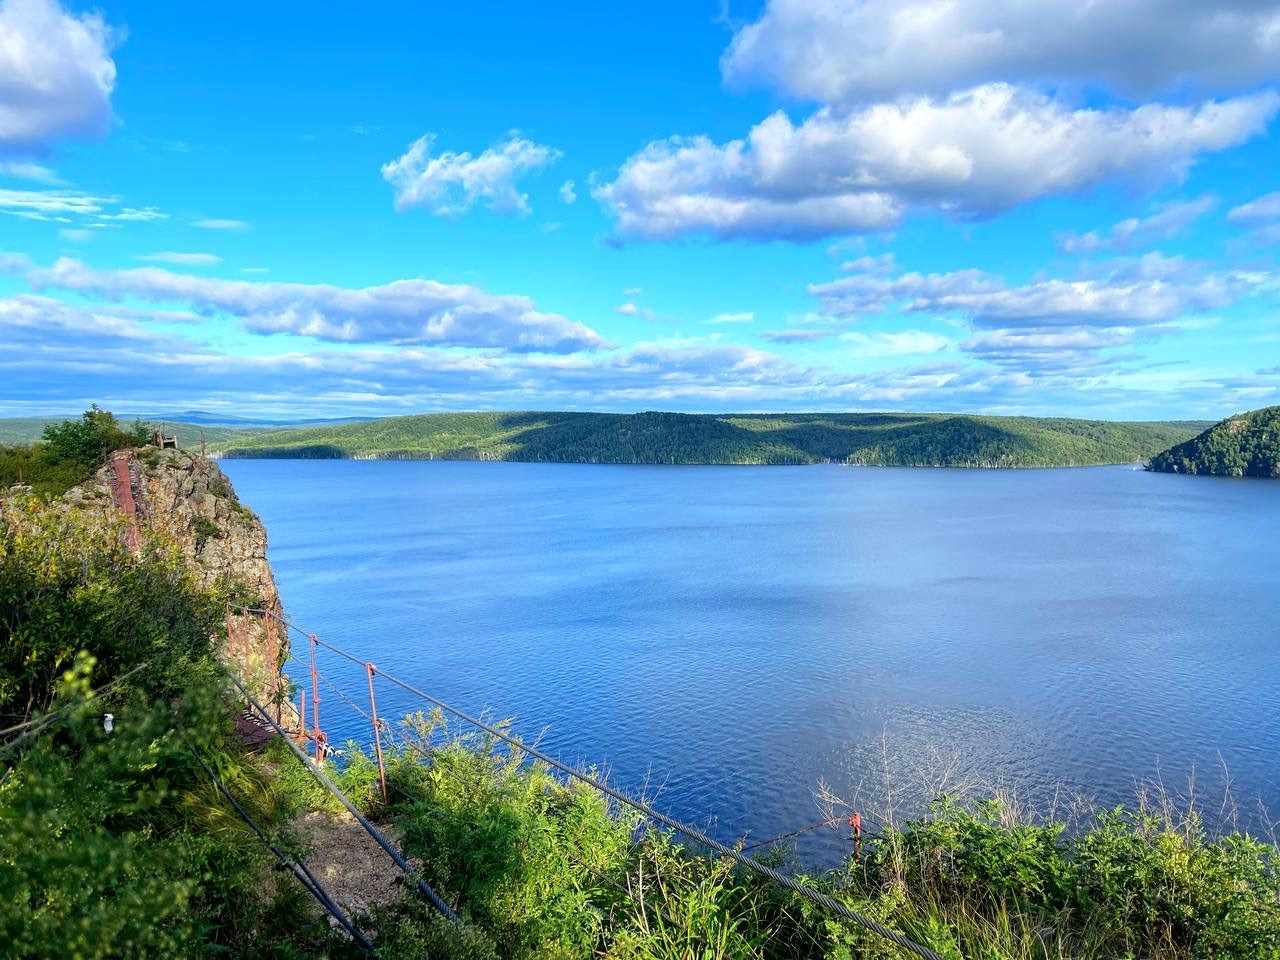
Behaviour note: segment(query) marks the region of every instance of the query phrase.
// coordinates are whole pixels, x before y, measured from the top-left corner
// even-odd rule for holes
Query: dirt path
[[[374,906],[390,904],[400,897],[400,886],[395,882],[402,874],[385,852],[350,814],[344,811],[340,814],[312,811],[295,820],[294,826],[311,847],[306,864],[337,903],[349,912],[366,912]],[[394,833],[389,826],[375,825],[394,845],[397,841]]]

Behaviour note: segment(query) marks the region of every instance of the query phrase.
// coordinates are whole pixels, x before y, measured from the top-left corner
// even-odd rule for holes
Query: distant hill
[[[79,414],[39,418],[0,418],[0,446],[26,445],[39,440],[46,425],[59,423],[69,419],[78,419]],[[188,422],[178,422],[168,419],[164,421],[166,432],[177,437],[180,446],[186,448],[198,447],[202,429],[208,444],[220,444],[245,433],[245,428],[207,425]],[[136,419],[131,416],[121,416],[120,421],[128,423]],[[159,423],[161,418],[139,418],[144,420]]]
[[[155,424],[164,423],[167,434],[176,435],[181,447],[196,447],[199,443],[201,430],[205,435],[206,443],[221,443],[230,438],[242,436],[246,431],[366,422],[369,418],[283,419],[257,419],[200,411],[185,411],[180,413],[116,414],[119,421],[127,423],[138,420]],[[7,445],[29,444],[40,439],[45,426],[79,418],[80,414],[74,413],[63,416],[8,418],[0,418],[0,446]]]
[[[1152,458],[1148,468],[1155,471],[1223,476],[1280,478],[1280,406],[1272,406],[1225,419],[1197,436],[1165,451]]]
[[[651,412],[631,414],[525,412],[434,414],[388,418],[359,423],[243,433],[217,445],[216,453],[229,458],[334,458],[459,459],[648,464],[803,464],[823,461],[871,465],[1000,467],[1062,466],[1145,461],[1158,451],[1192,436],[1204,423],[1129,423],[1048,418],[990,417],[937,414],[818,414],[702,415]]]
[[[176,422],[197,425],[209,425],[256,428],[273,427],[297,427],[317,425],[327,425],[369,421],[370,417],[318,418],[251,418],[228,414],[195,410],[179,412],[140,414],[116,414],[122,420],[140,419],[153,422]]]

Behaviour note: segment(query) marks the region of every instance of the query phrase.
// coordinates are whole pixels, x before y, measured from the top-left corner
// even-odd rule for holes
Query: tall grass
[[[393,956],[413,956],[406,931],[432,937],[434,956],[567,957],[605,956],[641,960],[688,958],[900,958],[902,949],[805,901],[620,809],[583,784],[563,782],[548,769],[486,735],[454,732],[438,713],[413,715],[402,726],[399,744],[386,751],[393,799],[383,814],[397,821],[408,855],[420,861],[424,875],[463,914],[466,935],[440,929],[409,899],[369,920]],[[1147,784],[1129,807],[1099,808],[1071,797],[1043,815],[997,790],[984,793],[947,776],[950,789],[911,816],[898,816],[901,794],[891,791],[864,845],[838,869],[805,879],[832,896],[950,958],[1025,960],[1140,958],[1172,960],[1212,957],[1280,958],[1280,878],[1276,844],[1232,829],[1208,830],[1193,794]],[[378,806],[377,767],[356,749],[344,775],[348,788]],[[785,846],[763,854],[780,864],[792,858]],[[826,791],[832,809],[841,801]]]

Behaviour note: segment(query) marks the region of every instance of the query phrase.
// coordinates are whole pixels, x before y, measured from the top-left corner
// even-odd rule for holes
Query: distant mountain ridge
[[[1280,478],[1280,406],[1272,406],[1230,417],[1212,426],[1197,436],[1164,451],[1152,458],[1149,467],[1152,471],[1220,476]]]
[[[1031,467],[1083,465],[1145,461],[1160,450],[1189,438],[1206,424],[1181,422],[1127,423],[1068,419],[898,413],[712,415],[651,412],[628,414],[558,412],[424,414],[336,425],[236,433],[217,444],[214,454],[230,458],[321,458],[466,459],[633,464],[800,464],[820,462],[896,466]]]

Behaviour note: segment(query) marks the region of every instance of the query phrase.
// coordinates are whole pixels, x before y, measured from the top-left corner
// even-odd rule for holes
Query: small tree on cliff
[[[96,467],[106,455],[114,450],[145,444],[148,440],[148,428],[141,420],[135,420],[131,426],[123,426],[110,411],[103,410],[95,404],[77,420],[68,420],[56,425],[52,424],[45,427],[43,435],[51,459],[57,462],[73,462],[89,470]]]

